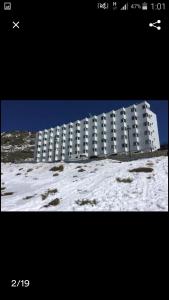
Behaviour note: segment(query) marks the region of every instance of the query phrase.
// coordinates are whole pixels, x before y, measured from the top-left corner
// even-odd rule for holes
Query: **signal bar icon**
[[[127,3],[119,10],[128,10],[128,3]]]

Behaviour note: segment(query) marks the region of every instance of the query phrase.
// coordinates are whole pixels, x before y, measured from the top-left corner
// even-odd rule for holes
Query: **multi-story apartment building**
[[[145,101],[137,105],[133,105],[126,108],[121,108],[115,111],[113,110],[108,113],[103,113],[97,116],[94,116],[66,124],[38,132],[36,136],[35,159],[38,162],[50,162],[62,160],[72,160],[70,159],[83,156],[87,157],[98,156],[102,156],[120,153],[139,152],[154,151],[160,148],[157,120],[156,116],[150,109],[150,105]]]

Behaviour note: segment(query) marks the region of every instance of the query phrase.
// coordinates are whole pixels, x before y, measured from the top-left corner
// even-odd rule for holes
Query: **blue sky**
[[[91,113],[92,115],[110,111],[113,109],[117,109],[142,102],[143,101],[137,100],[82,100],[84,101],[78,100],[74,101],[70,100],[60,100],[62,101],[54,100],[22,100],[18,101],[14,100],[2,100],[1,103],[1,132],[6,131],[12,131],[16,130],[27,131],[35,131],[42,130],[46,128],[54,127],[57,125],[62,125],[63,123],[67,123],[82,119],[87,116]],[[168,100],[148,100],[151,106],[152,111],[157,114],[159,131],[160,137],[160,142],[163,143],[168,142]]]

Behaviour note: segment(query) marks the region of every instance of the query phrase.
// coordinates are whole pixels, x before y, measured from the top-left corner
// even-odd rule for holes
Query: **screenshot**
[[[1,87],[0,92],[1,108],[1,223],[2,255],[3,259],[1,289],[13,295],[30,295],[33,290],[37,292],[61,292],[63,297],[78,295],[73,288],[73,280],[87,293],[87,287],[84,288],[84,272],[88,273],[87,282],[93,282],[92,267],[96,258],[95,254],[102,258],[96,262],[106,262],[108,258],[121,256],[122,249],[129,256],[125,262],[134,261],[137,252],[146,264],[142,256],[145,251],[145,244],[151,256],[149,262],[153,271],[153,262],[159,244],[165,259],[168,210],[168,84],[167,76],[168,54],[168,1],[146,1],[53,1],[21,1],[17,0],[7,1],[0,0],[1,67]],[[136,250],[135,252],[127,250],[127,245]],[[118,268],[115,262],[112,268]],[[98,277],[99,286],[102,278]]]

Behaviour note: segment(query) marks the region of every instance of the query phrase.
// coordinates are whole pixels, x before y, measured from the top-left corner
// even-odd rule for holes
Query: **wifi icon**
[[[128,3],[127,3],[119,10],[128,10]]]

